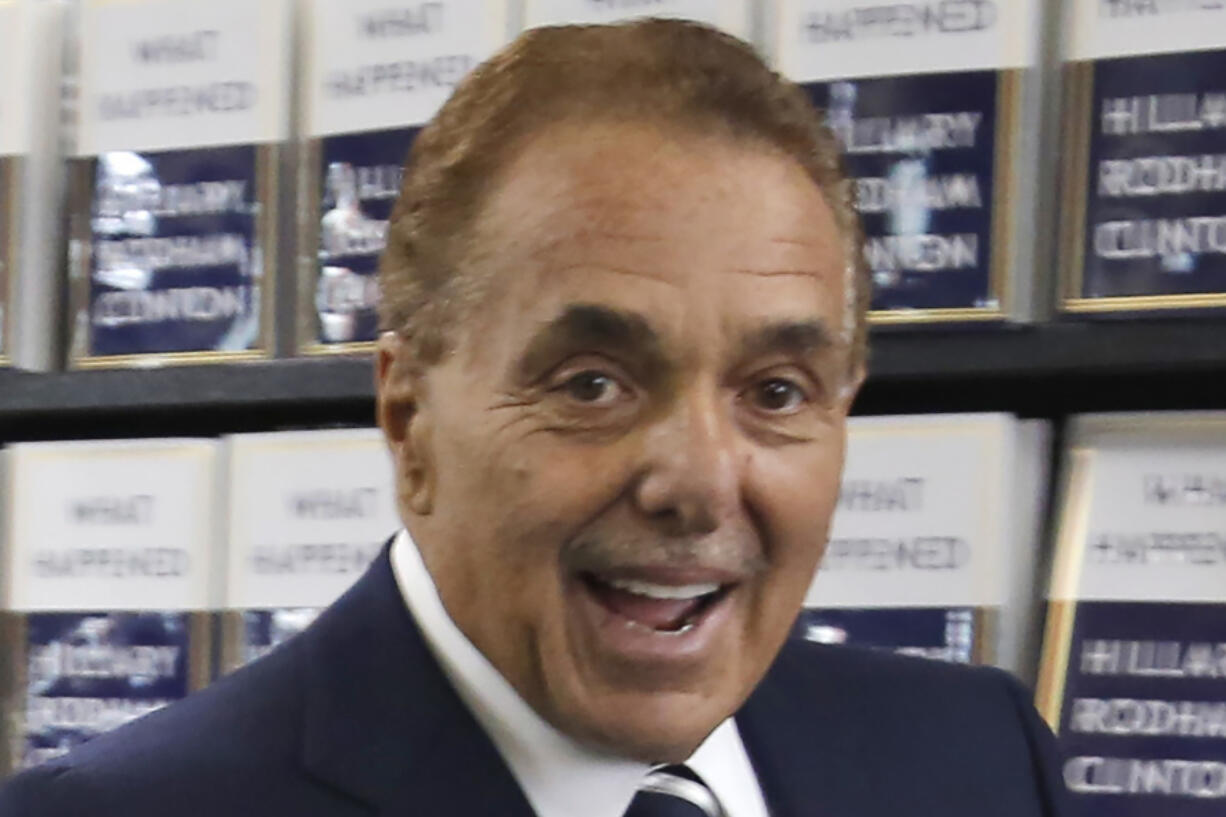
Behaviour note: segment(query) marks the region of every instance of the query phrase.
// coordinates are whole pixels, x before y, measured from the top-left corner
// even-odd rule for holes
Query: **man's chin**
[[[596,718],[586,718],[559,725],[561,729],[585,744],[603,753],[651,764],[660,763],[679,763],[686,760],[730,713],[727,708],[715,708],[708,702],[697,702],[687,695],[663,693],[652,696],[617,696],[618,700],[604,705]]]

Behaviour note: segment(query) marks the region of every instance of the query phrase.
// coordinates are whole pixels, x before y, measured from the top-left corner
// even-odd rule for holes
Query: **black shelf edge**
[[[1226,408],[1226,317],[1193,320],[1069,322],[1027,326],[991,326],[875,331],[871,342],[870,376],[855,409],[860,413],[910,413],[924,411],[1007,411],[1034,416],[1055,416],[1080,411],[1161,408]],[[124,434],[213,433],[315,425],[368,424],[373,421],[373,372],[370,357],[329,357],[195,366],[40,373],[0,371],[0,440],[71,438]]]
[[[876,333],[872,339],[871,377],[884,380],[919,378],[954,378],[974,376],[1016,377],[1066,375],[1105,376],[1177,371],[1191,374],[1198,371],[1226,369],[1226,315],[1221,318],[1156,322],[1115,320],[1092,323],[1055,323],[1039,325],[979,327],[926,333],[912,332]]]
[[[368,399],[373,397],[373,372],[369,358],[299,359],[137,369],[99,369],[52,373],[0,372],[0,417],[37,413],[42,414],[101,411],[237,408]]]

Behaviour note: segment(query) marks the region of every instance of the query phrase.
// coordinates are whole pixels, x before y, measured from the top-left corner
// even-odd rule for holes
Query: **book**
[[[1044,421],[1023,421],[1001,414],[858,417],[849,420],[847,460],[828,545],[797,624],[797,635],[816,642],[867,646],[960,663],[996,664],[1024,678],[1032,678],[1038,643],[1038,564],[1046,495],[1049,429]]]
[[[53,369],[59,359],[58,326],[61,256],[59,229],[64,181],[59,128],[63,3],[47,0],[0,0],[0,366],[39,370]]]
[[[747,0],[655,0],[651,2],[593,2],[589,0],[524,0],[524,29],[545,25],[613,23],[636,18],[649,17],[682,18],[705,23],[746,40],[754,39],[754,5]]]
[[[1080,814],[1086,817],[1210,817],[1226,810],[1226,413],[1199,413],[1091,415],[1075,418],[1068,432],[1037,704],[1060,740],[1065,758],[1063,777]]]
[[[980,0],[920,6],[858,0],[778,0],[768,6],[768,44],[777,69],[808,91],[841,145],[866,237],[864,253],[873,284],[870,319],[876,323],[901,324],[976,321],[1030,321],[1045,313],[1051,286],[1045,279],[1044,218],[1053,209],[1043,204],[1054,192],[1052,151],[1043,150],[1055,121],[1045,112],[1044,93],[1054,61],[1042,35],[1052,18],[1047,0]]]
[[[14,768],[28,768],[64,753],[95,736],[182,697],[207,682],[211,650],[211,559],[215,545],[215,442],[205,440],[153,440],[16,444],[1,453],[5,482],[0,603],[4,654],[8,655],[4,720],[9,726],[5,753]]]
[[[321,609],[327,606],[363,573],[387,540],[401,527],[395,496],[395,480],[386,444],[379,429],[356,429],[242,434],[225,438],[227,493],[227,556],[224,564],[225,600],[220,666],[223,673],[263,655],[307,627]]]
[[[69,366],[82,367],[203,363],[266,357],[272,353],[272,316],[278,255],[279,162],[289,125],[290,0],[211,0],[205,3],[188,0],[80,1],[71,53],[77,92],[69,185]]]
[[[1064,311],[1085,316],[1137,315],[1226,306],[1226,102],[1226,6],[1206,0],[1156,0],[1144,2],[1105,1],[1068,4],[1065,80],[1064,202],[1068,216],[1061,220],[1061,305]]]
[[[428,122],[463,77],[509,39],[507,0],[445,0],[394,7],[375,0],[308,0],[303,4],[300,97],[300,130],[304,137],[298,163],[298,352],[310,355],[370,351],[378,331],[378,259],[385,245],[388,220],[400,190],[403,166],[415,134]]]

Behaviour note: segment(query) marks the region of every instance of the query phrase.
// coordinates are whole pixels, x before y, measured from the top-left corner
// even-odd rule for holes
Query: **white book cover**
[[[13,656],[7,705],[13,766],[28,767],[57,756],[89,738],[185,696],[207,680],[211,653],[209,615],[212,560],[216,543],[216,442],[181,439],[17,444],[4,451],[3,582],[4,630]]]
[[[72,146],[74,156],[70,186],[70,365],[76,367],[203,363],[264,357],[271,354],[272,311],[277,263],[280,153],[289,135],[291,54],[293,30],[292,0],[134,0],[130,2],[83,0],[77,9],[72,50],[76,94]]]
[[[1055,167],[1044,147],[1055,125],[1045,106],[1044,87],[1057,62],[1055,50],[1045,46],[1045,33],[1056,24],[1055,0],[958,0],[927,5],[855,0],[775,0],[767,6],[766,39],[775,67],[807,91],[842,145],[866,235],[865,257],[875,285],[870,319],[879,323],[1035,320],[1046,311],[1050,288],[1043,275],[1042,202],[1053,190]]]
[[[1226,46],[1226,4],[1211,0],[1097,0],[1093,2],[1076,1],[1065,3],[1066,55],[1073,61],[1108,59],[1156,54],[1220,49]]]
[[[1076,418],[1070,427],[1065,460],[1038,701],[1040,709],[1058,734],[1065,754],[1064,780],[1082,813],[1091,817],[1135,811],[1179,817],[1208,814],[1226,806],[1226,549],[1226,413],[1196,413],[1093,415]]]
[[[385,246],[389,217],[399,192],[403,166],[416,133],[430,120],[462,79],[509,40],[508,0],[445,0],[392,7],[379,0],[304,0],[300,7],[302,37],[298,88],[301,143],[298,159],[298,261],[297,348],[303,355],[368,352],[377,336],[378,259]]]
[[[63,35],[64,4],[56,0],[0,0],[0,365],[45,371],[54,366],[58,356],[57,330],[60,301],[61,258],[60,229],[64,179],[60,132],[60,84]]]
[[[850,420],[848,450],[839,502],[825,556],[807,596],[798,635],[818,642],[859,644],[959,662],[993,663],[1028,676],[1027,634],[1035,617],[1034,582],[1044,494],[1042,466],[1047,454],[1046,426],[998,414],[859,417]]]
[[[401,527],[395,496],[395,482],[387,446],[378,428],[233,435],[226,439],[227,542],[224,569],[224,606],[230,614],[222,664],[225,669],[253,659],[305,627],[319,610],[329,605],[364,573],[389,538]]]

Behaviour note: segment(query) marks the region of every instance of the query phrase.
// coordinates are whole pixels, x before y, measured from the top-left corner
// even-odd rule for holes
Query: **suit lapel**
[[[406,607],[391,570],[388,547],[365,575],[297,641],[302,654],[303,712],[302,762],[316,778],[371,805],[378,813],[400,817],[427,815],[534,817],[529,804],[500,755],[440,669]],[[847,687],[821,668],[825,661],[788,645],[735,719],[773,817],[894,817],[873,805],[872,752],[865,752],[866,714],[849,705]]]
[[[501,817],[532,817],[532,810],[497,750],[448,682],[407,610],[391,570],[388,546],[354,587],[324,613],[300,640],[303,656],[304,710],[302,756],[306,768],[320,779],[373,805],[380,813],[406,816],[415,814],[494,815]]]
[[[772,817],[893,817],[877,810],[864,794],[863,783],[874,771],[861,765],[866,758],[856,748],[866,729],[844,704],[849,692],[822,671],[811,650],[806,657],[792,645],[785,646],[775,664],[735,718]]]

